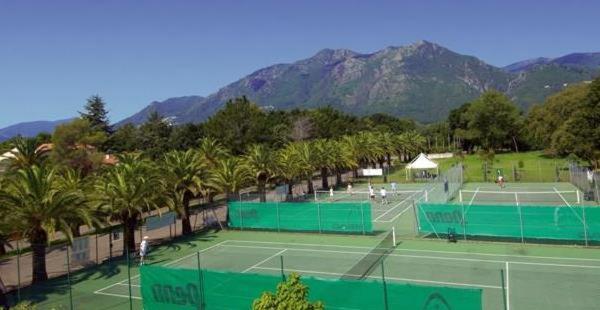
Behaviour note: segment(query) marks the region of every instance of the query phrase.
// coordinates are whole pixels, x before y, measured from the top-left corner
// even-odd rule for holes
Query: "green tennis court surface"
[[[600,254],[595,250],[572,249],[536,246],[527,247],[502,244],[495,245],[465,244],[452,245],[438,242],[409,240],[401,244],[385,261],[386,279],[393,282],[456,287],[483,288],[483,309],[504,309],[503,297],[507,299],[507,309],[597,309],[597,297],[600,292]],[[233,271],[243,273],[280,274],[282,256],[285,273],[296,272],[306,275],[335,278],[340,278],[368,253],[377,239],[372,237],[347,237],[321,236],[309,237],[294,234],[234,233],[221,233],[230,239],[216,241],[200,250],[200,260],[203,268],[215,270]],[[127,279],[121,275],[114,282],[95,289],[99,301],[106,297],[113,301],[120,299],[127,301],[128,291]],[[196,253],[192,253],[167,262],[157,262],[157,264],[185,268],[197,268]],[[133,276],[132,291],[134,298],[140,298],[139,277]],[[377,269],[368,277],[379,278],[380,274]],[[567,257],[559,255],[564,253],[588,257]],[[516,252],[531,252],[538,255],[520,255]],[[265,241],[276,239],[278,235],[282,241]],[[502,287],[503,279],[505,283],[505,296]],[[504,280],[500,273],[504,269]],[[258,240],[250,240],[253,236]]]

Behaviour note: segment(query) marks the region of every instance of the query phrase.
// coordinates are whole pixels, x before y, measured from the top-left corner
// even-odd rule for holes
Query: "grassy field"
[[[436,159],[435,162],[439,164],[440,171],[444,171],[458,163],[463,163],[465,170],[464,172],[465,182],[493,182],[496,176],[496,170],[501,169],[506,181],[511,182],[569,182],[568,160],[560,158],[551,158],[546,156],[541,152],[537,152],[511,153],[497,154],[494,158],[492,163],[488,163],[487,168],[487,180],[484,171],[484,160],[478,155],[465,155],[463,158],[455,157],[447,159]],[[398,164],[393,168],[388,177],[388,182],[394,181],[404,183],[412,181],[406,179],[406,172],[404,168],[404,164]],[[383,178],[372,178],[373,182],[378,183],[382,182]]]

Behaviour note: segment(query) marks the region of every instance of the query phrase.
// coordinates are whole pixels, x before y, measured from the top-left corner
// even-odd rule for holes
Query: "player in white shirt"
[[[348,183],[347,188],[347,195],[348,193],[351,197],[353,193],[352,190],[352,184],[350,183]]]
[[[380,191],[381,196],[382,200],[382,204],[388,204],[387,195],[386,189],[383,186]]]
[[[369,187],[369,195],[371,200],[375,200],[375,193],[373,188],[371,187]]]
[[[140,244],[139,255],[140,253],[140,266],[144,265],[145,258],[147,255],[149,250],[149,246],[148,241],[149,237],[148,236],[144,236],[142,241]]]

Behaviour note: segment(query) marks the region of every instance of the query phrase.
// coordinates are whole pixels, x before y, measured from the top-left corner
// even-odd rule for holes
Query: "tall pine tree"
[[[80,112],[80,117],[88,121],[91,125],[93,129],[101,131],[109,135],[112,133],[112,128],[110,125],[108,117],[108,112],[105,107],[105,103],[102,98],[98,95],[94,95],[87,99],[87,102],[84,108],[86,112]]]

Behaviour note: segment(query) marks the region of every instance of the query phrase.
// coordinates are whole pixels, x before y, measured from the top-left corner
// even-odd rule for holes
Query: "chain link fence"
[[[10,304],[14,305],[23,302],[32,302],[42,309],[86,309],[97,297],[93,288],[88,288],[83,282],[91,277],[106,277],[107,281],[113,276],[119,273],[124,262],[136,259],[140,243],[144,236],[148,236],[150,244],[154,246],[170,242],[175,238],[182,236],[182,221],[173,212],[166,212],[160,216],[156,213],[145,216],[136,229],[134,235],[137,252],[129,253],[124,245],[124,234],[122,225],[116,225],[96,231],[82,227],[82,236],[74,238],[73,242],[68,244],[61,234],[56,234],[53,241],[43,251],[43,259],[40,253],[34,256],[31,245],[24,239],[11,241],[13,252],[0,260],[0,278],[5,288]],[[198,231],[224,223],[226,219],[226,208],[220,203],[205,207],[193,209],[190,220],[193,231]],[[38,264],[45,264],[48,279],[34,283],[34,261]],[[117,307],[124,301],[116,297],[114,305],[102,305],[106,309]]]

